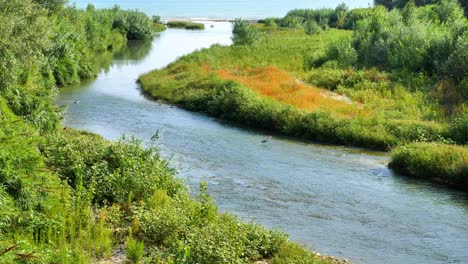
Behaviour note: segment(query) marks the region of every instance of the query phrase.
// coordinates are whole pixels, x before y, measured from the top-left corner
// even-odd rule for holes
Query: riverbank
[[[294,80],[305,75],[303,54],[318,52],[340,38],[349,36],[352,32],[340,30],[331,30],[309,37],[300,30],[274,30],[266,34],[259,43],[251,47],[238,46],[226,47],[216,46],[187,56],[163,69],[142,76],[139,80],[144,91],[154,98],[162,99],[182,106],[191,110],[207,112],[211,115],[228,119],[259,128],[272,130],[290,135],[324,142],[384,150],[388,150],[395,146],[411,142],[423,136],[430,140],[435,140],[445,135],[447,128],[443,123],[423,121],[417,117],[420,113],[410,105],[404,105],[397,99],[389,97],[382,101],[380,96],[371,97],[369,102],[363,103],[355,96],[344,95],[352,100],[347,102],[335,96],[330,96],[328,90],[312,85],[304,85]],[[354,71],[349,69],[346,75],[356,78],[389,78],[378,73]],[[385,117],[392,114],[397,103],[409,114],[413,113],[411,120],[408,115],[403,119]],[[417,104],[423,102],[420,94],[412,94],[401,90],[402,97]],[[336,70],[322,70],[324,78],[332,77]],[[272,83],[281,84],[272,91]],[[306,90],[310,95],[302,96]],[[315,73],[315,69],[306,78]],[[279,76],[283,79],[271,79]]]
[[[468,148],[461,146],[449,145],[438,143],[414,143],[395,148],[392,152],[391,162],[389,163],[389,167],[400,173],[414,177],[431,180],[435,182],[442,183],[450,186],[468,191]]]
[[[215,46],[186,56],[164,69],[155,71],[140,77],[139,81],[144,92],[154,98],[165,100],[191,110],[204,112],[210,115],[234,121],[245,125],[317,141],[389,151],[395,147],[415,142],[439,142],[465,144],[467,138],[462,136],[467,114],[463,112],[464,100],[463,83],[451,80],[435,80],[436,76],[425,75],[416,72],[410,73],[401,70],[372,67],[362,67],[357,60],[359,55],[352,45],[351,38],[359,38],[357,34],[350,31],[333,29],[329,30],[305,26],[305,30],[300,28],[300,23],[291,24],[293,20],[308,19],[316,11],[298,10],[281,19],[267,19],[238,35],[245,39],[251,32],[257,32],[252,41],[228,47]],[[450,82],[456,95],[448,104],[442,91]],[[350,12],[371,20],[380,9]],[[328,27],[347,27],[356,16],[351,15],[340,24],[330,20]],[[451,115],[445,114],[448,108],[454,111]]]
[[[70,129],[61,125],[62,109],[52,104],[57,87],[78,83],[94,75],[103,68],[107,69],[112,61],[106,60],[98,64],[99,57],[145,56],[151,48],[151,41],[140,54],[132,54],[131,50],[118,48],[128,41],[151,39],[155,30],[161,30],[161,25],[141,12],[122,10],[118,7],[100,10],[89,4],[87,11],[65,6],[61,3],[43,5],[30,1],[6,1],[0,10],[0,28],[10,42],[0,42],[0,49],[8,54],[0,67],[0,83],[4,88],[0,92],[0,213],[0,263],[28,262],[41,263],[93,263],[110,256],[116,248],[123,246],[128,259],[133,263],[149,262],[164,263],[247,263],[269,258],[272,263],[303,261],[313,263],[330,263],[332,259],[321,257],[289,241],[286,235],[240,219],[227,213],[219,213],[213,199],[208,195],[205,183],[201,183],[198,197],[191,197],[186,187],[166,160],[161,158],[154,144],[143,145],[134,138],[110,142],[95,134]],[[68,105],[78,106],[82,103],[74,97]],[[22,51],[16,47],[26,47]]]

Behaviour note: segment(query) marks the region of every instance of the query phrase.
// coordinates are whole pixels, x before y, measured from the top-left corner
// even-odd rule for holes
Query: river
[[[205,31],[190,31],[171,29],[163,32],[152,41],[130,42],[128,47],[115,54],[111,65],[102,70],[96,79],[74,86],[62,88],[57,103],[68,106],[64,118],[64,125],[97,133],[108,139],[117,140],[124,134],[137,137],[147,142],[158,130],[160,135],[159,143],[163,157],[171,160],[171,164],[178,169],[180,175],[195,192],[201,179],[207,181],[209,190],[222,211],[229,211],[270,227],[278,227],[290,234],[290,238],[319,252],[349,259],[357,263],[468,263],[468,198],[466,194],[422,181],[405,178],[394,174],[386,168],[387,154],[356,149],[315,144],[269,134],[265,132],[240,128],[202,114],[190,112],[162,103],[149,100],[142,95],[136,82],[138,76],[155,68],[163,67],[180,56],[200,48],[209,47],[212,43],[230,44],[230,24],[223,22],[209,22]]]

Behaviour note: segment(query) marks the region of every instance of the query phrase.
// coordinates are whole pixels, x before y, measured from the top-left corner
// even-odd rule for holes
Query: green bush
[[[358,56],[357,52],[352,45],[352,41],[349,39],[341,39],[332,43],[327,50],[326,57],[332,60],[336,60],[341,67],[350,67],[356,65],[358,60]]]
[[[273,28],[276,28],[278,25],[276,21],[278,19],[272,18],[268,18],[264,20],[264,22],[265,26]]]
[[[249,22],[240,19],[236,19],[233,24],[233,36],[232,38],[234,45],[251,45],[259,40],[260,36],[260,32],[249,24]]]
[[[428,179],[437,179],[443,182],[467,189],[468,187],[468,151],[466,147],[436,143],[413,143],[411,144],[398,147],[393,150],[391,160],[389,166],[393,169],[406,175]]]
[[[468,31],[466,31],[464,35],[459,37],[456,42],[455,49],[444,64],[441,71],[444,75],[452,78],[458,82],[460,82],[464,79],[468,77]]]
[[[306,77],[305,80],[309,83],[313,84],[317,86],[331,90],[336,90],[343,82],[345,71],[339,69],[327,68],[323,67],[325,68],[320,68],[311,70]]]
[[[464,112],[464,114],[460,116],[454,117],[449,126],[448,137],[452,139],[458,143],[458,144],[465,145],[468,143],[468,133],[465,131],[468,131],[468,114]]]
[[[353,40],[355,48],[359,56],[359,62],[365,66],[376,66],[392,70],[399,70],[415,72],[426,72],[430,74],[438,73],[444,77],[450,77],[458,81],[464,78],[464,74],[463,61],[465,57],[464,37],[461,36],[466,34],[467,26],[466,18],[464,18],[461,9],[455,1],[449,0],[443,0],[432,8],[416,8],[410,1],[402,11],[396,10],[388,11],[380,6],[376,7],[370,15],[358,22]],[[449,71],[443,69],[450,67]]]
[[[126,254],[131,263],[136,263],[134,264],[142,263],[143,256],[144,250],[144,243],[140,242],[135,239],[131,235],[127,237],[125,244]]]
[[[78,179],[82,178],[84,186],[94,190],[94,201],[100,203],[108,202],[112,203],[116,202],[120,203],[127,202],[131,190],[134,200],[141,200],[150,197],[156,190],[161,189],[167,190],[168,194],[173,195],[184,189],[182,184],[174,178],[172,169],[168,167],[167,162],[161,159],[153,147],[142,148],[139,141],[132,139],[109,144],[97,139],[96,136],[78,135],[74,132],[69,135],[58,135],[49,137],[47,143],[41,146],[41,150],[46,158],[49,165],[61,168],[58,175],[72,186],[76,186]]]
[[[152,26],[153,22],[147,15],[142,12],[134,11],[123,11],[117,8],[113,10],[115,16],[112,24],[112,28],[120,31],[126,34],[127,39],[132,40],[136,40],[150,38],[152,35]]]
[[[322,32],[322,29],[317,22],[313,21],[307,21],[305,25],[305,33],[308,35],[318,34],[318,33]]]

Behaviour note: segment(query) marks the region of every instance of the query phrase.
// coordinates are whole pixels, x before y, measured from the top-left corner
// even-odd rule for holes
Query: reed
[[[202,23],[193,22],[189,21],[182,21],[176,20],[178,21],[168,21],[167,23],[167,27],[172,28],[178,28],[190,30],[201,30],[205,29],[205,25]]]

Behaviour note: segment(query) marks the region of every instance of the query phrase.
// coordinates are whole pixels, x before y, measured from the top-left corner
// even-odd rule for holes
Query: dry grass
[[[296,80],[288,73],[273,66],[254,68],[247,68],[243,70],[230,70],[222,69],[215,72],[222,78],[237,81],[259,93],[260,95],[269,97],[286,104],[294,106],[298,108],[310,111],[319,109],[327,111],[331,111],[345,117],[367,116],[371,115],[368,111],[364,110],[362,106],[356,103],[346,101],[336,96],[330,96],[329,92],[314,86],[304,84]]]

